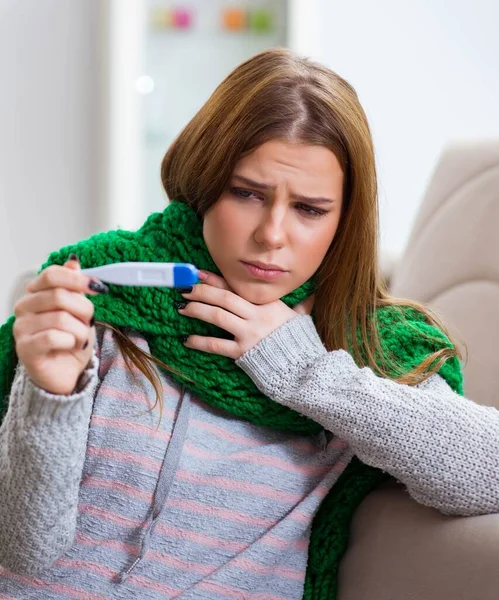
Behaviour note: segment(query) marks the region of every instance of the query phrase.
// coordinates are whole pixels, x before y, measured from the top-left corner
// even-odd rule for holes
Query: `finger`
[[[212,306],[198,302],[191,302],[183,309],[179,309],[179,313],[185,316],[198,319],[214,325],[238,337],[242,334],[245,323],[243,319],[217,306]]]
[[[54,288],[56,289],[45,290],[26,295],[17,302],[15,306],[15,314],[18,319],[29,313],[38,313],[56,311],[66,311],[81,321],[86,324],[90,324],[94,311],[93,303],[87,298],[79,293],[73,292],[63,288]]]
[[[43,270],[35,279],[26,286],[26,293],[33,293],[44,290],[56,288],[63,288],[83,294],[91,294],[96,293],[88,287],[92,279],[84,275],[80,271],[79,264],[73,260],[67,262],[64,266],[52,265]]]
[[[200,302],[214,306],[220,307],[244,319],[250,319],[254,312],[254,306],[233,292],[226,289],[222,289],[206,284],[196,284],[190,293],[181,294],[190,300]]]
[[[63,266],[70,269],[77,271],[80,271],[81,269],[80,263],[78,257],[74,254],[72,254],[69,258],[64,264]]]
[[[199,278],[202,282],[217,288],[222,289],[230,290],[231,289],[223,277],[210,272],[209,271],[199,270],[198,274]]]
[[[194,335],[190,335],[184,345],[189,348],[199,350],[203,352],[225,356],[237,360],[241,354],[237,343],[234,341],[217,338]]]
[[[25,336],[32,336],[43,331],[50,330],[56,330],[72,334],[75,338],[77,347],[82,347],[88,340],[90,333],[90,328],[81,321],[65,311],[54,311],[37,314],[30,313],[21,318],[16,320],[14,324],[14,334],[16,338],[20,340]]]
[[[293,310],[299,314],[302,315],[310,315],[312,311],[314,304],[315,300],[315,296],[313,295],[294,307]]]
[[[74,336],[70,333],[52,329],[39,332],[32,336],[26,336],[20,339],[16,344],[17,350],[19,354],[40,355],[45,355],[52,351],[72,350],[75,348],[76,340]]]

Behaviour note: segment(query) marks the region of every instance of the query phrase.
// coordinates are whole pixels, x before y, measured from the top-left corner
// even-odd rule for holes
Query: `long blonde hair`
[[[273,49],[258,54],[237,67],[216,89],[210,98],[180,133],[168,150],[162,162],[161,175],[164,188],[170,200],[180,198],[197,211],[201,218],[220,197],[239,159],[266,142],[275,139],[326,147],[336,155],[344,174],[343,211],[335,237],[316,276],[315,325],[327,350],[349,348],[359,365],[368,366],[383,376],[390,377],[401,383],[415,385],[439,370],[450,357],[460,356],[456,346],[439,350],[410,372],[394,369],[392,364],[380,362],[381,348],[376,322],[376,309],[389,306],[412,307],[450,338],[449,333],[436,316],[427,308],[415,302],[391,297],[379,273],[377,180],[372,137],[366,116],[353,86],[328,68],[285,49]],[[122,348],[136,366],[150,379],[143,362],[150,359],[136,352],[131,353],[129,344],[122,339]]]

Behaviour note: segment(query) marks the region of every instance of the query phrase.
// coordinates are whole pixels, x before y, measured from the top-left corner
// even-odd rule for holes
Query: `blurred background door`
[[[183,1],[161,0],[129,0],[110,3],[110,49],[109,155],[110,165],[107,221],[109,226],[137,227],[150,212],[164,209],[166,198],[161,186],[159,171],[162,158],[169,145],[228,73],[244,60],[265,49],[289,44],[289,25],[293,5],[287,0],[187,0]]]

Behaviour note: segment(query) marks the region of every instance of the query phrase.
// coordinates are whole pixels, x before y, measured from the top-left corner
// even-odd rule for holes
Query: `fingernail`
[[[79,265],[79,259],[77,255],[73,253],[72,252],[69,256],[68,260],[71,261],[76,261]]]
[[[91,320],[90,321],[90,327],[93,327],[95,323],[95,316],[92,316]]]
[[[102,282],[94,280],[91,280],[88,285],[88,288],[92,291],[99,293],[105,294],[109,293],[109,287],[105,284]]]
[[[181,343],[184,344],[185,344],[190,336],[186,335],[187,336],[182,336],[179,338]]]
[[[83,346],[82,348],[84,351],[87,347],[89,343],[88,339]]]
[[[193,286],[188,286],[190,287],[184,287],[178,288],[178,292],[181,294],[188,294],[192,292],[193,288]]]
[[[187,307],[188,301],[175,301],[175,307],[178,309],[183,309]]]

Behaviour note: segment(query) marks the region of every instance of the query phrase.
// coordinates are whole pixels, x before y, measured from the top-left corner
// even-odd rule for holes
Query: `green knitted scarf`
[[[169,374],[208,403],[261,426],[304,434],[316,435],[322,426],[263,396],[249,377],[228,358],[186,349],[180,340],[181,336],[193,334],[227,337],[227,333],[209,324],[179,315],[173,302],[180,297],[177,291],[168,288],[124,287],[110,285],[110,294],[92,297],[96,319],[116,327],[131,328],[140,332],[146,337],[153,355],[182,374],[197,378],[193,384],[179,375]],[[51,254],[43,268],[51,264],[63,264],[72,252],[78,254],[83,268],[128,261],[189,262],[204,270],[220,273],[211,258],[203,240],[202,223],[194,211],[181,201],[174,201],[161,213],[153,213],[137,232],[119,230],[100,234]],[[355,456],[324,500],[313,521],[304,596],[306,600],[332,600],[336,597],[338,568],[347,546],[350,522],[356,509],[365,496],[390,475],[363,464]],[[430,354],[451,344],[441,332],[428,325],[424,317],[413,310],[380,309],[377,314],[378,329],[382,345],[409,372]],[[0,414],[4,413],[17,362],[12,332],[13,316],[0,329]],[[462,393],[462,378],[458,359],[450,359],[439,371],[456,392]],[[308,282],[281,300],[291,307],[304,300],[313,290],[312,282]]]

